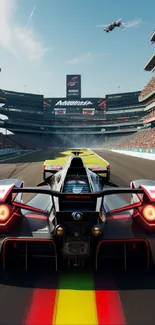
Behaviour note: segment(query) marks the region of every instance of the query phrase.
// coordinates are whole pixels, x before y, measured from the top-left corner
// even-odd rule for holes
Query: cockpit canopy
[[[81,157],[73,157],[71,161],[70,168],[84,168],[84,165],[82,160]]]

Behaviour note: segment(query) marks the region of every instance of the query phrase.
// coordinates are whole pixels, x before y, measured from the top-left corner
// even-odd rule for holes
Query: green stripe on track
[[[60,284],[59,288],[62,289],[81,290],[94,290],[94,282],[93,275],[90,273],[82,271],[82,273],[79,269],[79,271],[75,271],[67,273],[61,273],[60,276]]]

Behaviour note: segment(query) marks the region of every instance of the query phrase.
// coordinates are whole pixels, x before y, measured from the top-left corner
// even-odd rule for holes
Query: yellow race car
[[[94,175],[96,176],[96,174],[100,177],[95,181],[99,182],[106,184],[110,181],[110,164],[105,160],[96,155],[93,151],[89,150],[83,150],[85,151],[77,150],[76,148],[76,150],[68,152],[65,153],[65,157],[61,157],[55,160],[45,160],[43,166],[43,179],[46,184],[50,179],[50,182],[52,178],[51,174],[54,174],[53,175],[57,173],[57,177],[62,178],[62,174],[63,175],[65,180],[65,176],[68,172],[68,170],[73,162],[74,161],[76,161],[77,163],[75,167],[75,173],[80,173],[79,169],[78,164],[78,159],[75,160],[73,159],[76,155],[77,159],[80,155],[81,156],[85,169],[86,170],[88,179],[90,178],[94,183],[95,180]]]

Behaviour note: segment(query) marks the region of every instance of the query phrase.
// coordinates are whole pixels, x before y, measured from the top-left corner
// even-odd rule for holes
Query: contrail
[[[33,16],[36,9],[36,4],[35,4],[32,10],[28,19],[27,25],[26,26],[26,30],[29,24],[32,19]]]
[[[122,23],[122,26],[126,28],[138,27],[142,22],[141,18],[137,19],[135,19],[129,22]]]

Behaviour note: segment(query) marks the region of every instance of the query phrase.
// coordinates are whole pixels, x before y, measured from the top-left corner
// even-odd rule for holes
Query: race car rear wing
[[[74,194],[72,193],[63,193],[49,189],[34,187],[16,188],[14,187],[11,192],[14,193],[32,193],[49,195],[51,196],[54,209],[55,209],[54,197],[60,198],[64,200],[67,199],[77,201],[75,200],[81,201],[85,200],[87,201],[92,200],[92,201],[98,198],[102,198],[100,206],[102,210],[103,205],[104,197],[108,195],[112,195],[117,194],[115,195],[126,194],[144,194],[144,190],[141,188],[134,189],[130,188],[119,188],[115,187],[111,188],[107,188],[99,192],[93,193]],[[110,210],[106,215],[119,212],[130,210],[141,206],[143,202],[139,202],[137,203],[131,204],[114,210]],[[16,202],[12,202],[13,205],[17,206],[22,209],[28,210],[32,210],[37,211],[41,213],[45,213],[45,211],[44,210],[35,208],[30,206],[26,204]]]
[[[144,190],[141,188],[130,188],[118,187],[114,187],[112,188],[108,188],[104,189],[101,191],[93,193],[85,193],[79,194],[83,197],[87,197],[88,195],[91,197],[100,198],[104,198],[104,196],[118,194],[116,195],[125,194],[144,194]],[[49,189],[34,187],[27,187],[19,188],[15,187],[12,189],[12,193],[32,193],[50,195],[54,197],[60,198],[62,198],[69,194],[76,198],[77,194],[71,193],[65,193]]]

